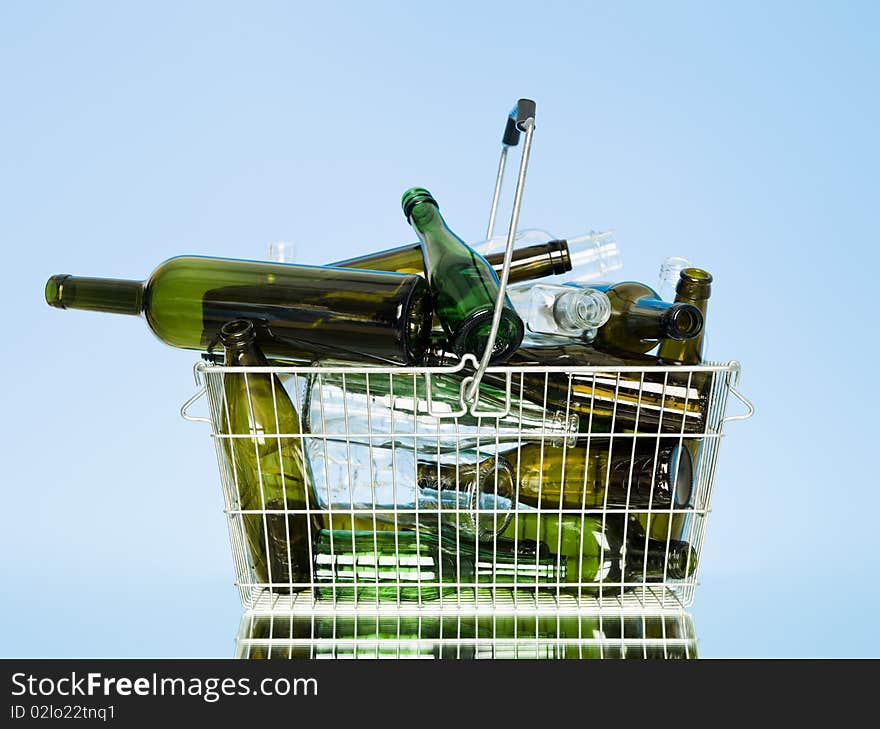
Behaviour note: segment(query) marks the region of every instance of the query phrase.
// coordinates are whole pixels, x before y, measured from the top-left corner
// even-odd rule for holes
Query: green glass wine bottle
[[[505,535],[511,538],[526,539],[531,543],[543,543],[567,563],[565,578],[566,591],[581,595],[596,595],[601,589],[603,595],[619,594],[642,584],[684,579],[691,575],[696,567],[696,552],[687,542],[675,540],[656,540],[647,538],[639,522],[634,518],[617,513],[572,515],[549,513],[522,512],[515,515]]]
[[[626,354],[644,354],[661,342],[668,339],[685,340],[694,338],[701,332],[703,324],[702,315],[697,307],[687,303],[671,303],[662,301],[657,293],[647,286],[636,282],[622,282],[614,285],[592,284],[591,288],[605,292],[611,302],[611,314],[609,320],[598,330],[593,344],[597,349]]]
[[[699,309],[704,319],[704,327],[698,336],[687,340],[663,340],[658,351],[658,358],[666,364],[699,365],[703,360],[702,352],[705,333],[705,319],[707,311],[707,303],[711,293],[712,275],[703,269],[689,267],[681,270],[676,289],[675,302],[694,306]],[[686,521],[686,515],[679,514],[673,515],[652,513],[640,515],[639,520],[653,538],[665,538],[668,534],[675,538],[683,532]],[[691,455],[693,463],[699,467],[703,439],[687,438],[682,443]],[[709,380],[697,378],[702,387],[701,396],[708,398]]]
[[[145,316],[146,322],[159,339],[172,346],[205,351],[219,345],[219,328],[231,319],[246,318],[255,324],[258,343],[266,356],[283,360],[311,360],[321,355],[354,361],[407,364],[419,363],[429,342],[432,310],[430,292],[423,278],[417,275],[192,256],[180,256],[162,263],[145,282],[60,275],[50,277],[45,290],[46,302],[55,307]]]
[[[699,310],[704,320],[707,312],[707,303],[711,293],[712,275],[705,270],[691,267],[683,269],[680,274],[680,278],[676,288],[675,302],[681,304],[692,306]],[[667,362],[689,365],[697,365],[701,363],[704,337],[704,328],[701,329],[697,336],[683,340],[667,339],[662,342],[658,351],[658,357]]]
[[[514,249],[509,276],[509,283],[521,282],[569,272],[572,267],[567,241],[562,240],[551,240],[545,243],[532,245]],[[335,267],[346,267],[416,274],[424,274],[425,267],[421,243],[403,246],[340,261],[328,264]],[[500,278],[503,267],[504,253],[495,253],[484,257]]]
[[[547,552],[546,546],[527,539],[518,539],[515,550],[512,541],[502,538],[491,544],[478,543],[474,537],[457,539],[428,532],[346,531],[325,529],[320,532],[317,540],[314,572],[317,583],[316,592],[319,597],[341,599],[352,598],[372,600],[433,600],[466,589],[488,584],[514,584],[524,588],[557,584],[565,580],[566,560]]]
[[[402,200],[404,215],[419,235],[424,256],[426,276],[434,297],[435,311],[448,337],[453,350],[460,356],[469,353],[479,358],[483,356],[489,336],[499,285],[498,277],[487,261],[473,250],[449,229],[439,211],[437,203],[427,190],[420,188],[411,188],[404,193]],[[497,364],[506,361],[520,344],[524,335],[524,325],[510,301],[505,297],[498,331],[490,361]]]
[[[273,591],[285,593],[305,589],[311,581],[311,545],[322,525],[312,497],[310,477],[301,439],[294,436],[300,432],[298,415],[278,376],[272,373],[226,372],[223,379],[224,397],[220,437],[241,508],[244,531],[258,584],[270,585]],[[256,330],[251,322],[239,319],[228,322],[220,328],[219,335],[225,349],[226,367],[265,367],[268,363],[256,343]]]
[[[555,508],[578,509],[602,507],[637,509],[683,509],[689,504],[693,485],[693,472],[691,454],[674,440],[652,437],[630,438],[620,441],[599,437],[592,438],[587,447],[561,448],[539,443],[525,444],[515,451],[505,453],[505,457],[512,465],[518,487],[517,500],[542,509]]]

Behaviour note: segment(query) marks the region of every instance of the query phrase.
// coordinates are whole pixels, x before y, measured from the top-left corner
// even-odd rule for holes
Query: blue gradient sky
[[[721,453],[694,615],[703,656],[879,656],[878,605],[877,326],[878,72],[876,3],[399,3],[4,3],[0,7],[0,238],[5,264],[0,309],[4,329],[2,393],[3,584],[1,656],[229,656],[240,615],[213,448],[206,427],[181,421],[176,409],[192,392],[193,354],[163,346],[136,319],[50,309],[42,302],[43,283],[54,272],[144,278],[160,261],[179,253],[261,258],[269,240],[296,239],[302,263],[322,263],[413,239],[397,203],[403,190],[419,183],[435,192],[450,223],[464,238],[480,239],[491,193],[502,116],[519,95],[537,99],[539,116],[521,223],[563,235],[614,227],[626,261],[625,276],[653,283],[665,255],[685,255],[716,275],[710,314],[712,356],[743,361],[742,389],[759,408],[754,420],[730,425]]]

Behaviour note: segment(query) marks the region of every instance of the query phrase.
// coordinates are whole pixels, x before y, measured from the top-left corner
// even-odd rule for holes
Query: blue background
[[[6,656],[229,656],[240,614],[214,453],[206,426],[181,421],[176,409],[195,390],[190,372],[195,354],[163,346],[136,319],[47,308],[41,289],[54,272],[144,279],[159,262],[179,252],[260,258],[271,240],[297,240],[300,262],[319,263],[414,239],[397,202],[403,189],[419,183],[436,193],[453,228],[468,240],[482,238],[497,158],[502,117],[519,95],[538,100],[537,130],[521,222],[562,236],[614,227],[625,259],[625,276],[653,284],[663,257],[684,254],[716,275],[710,314],[711,355],[743,362],[742,389],[759,408],[754,420],[730,425],[722,449],[694,613],[702,656],[877,656],[878,567],[877,362],[878,52],[876,3],[454,3],[429,4],[5,3],[0,8],[0,201],[2,356],[2,649]]]

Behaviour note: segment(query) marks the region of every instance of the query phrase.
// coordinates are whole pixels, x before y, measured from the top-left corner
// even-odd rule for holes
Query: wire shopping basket
[[[368,610],[377,616],[469,614],[571,616],[598,611],[678,611],[692,604],[724,424],[751,416],[753,407],[736,389],[740,368],[737,362],[681,366],[488,366],[507,282],[534,124],[534,104],[521,99],[507,123],[487,236],[492,236],[508,148],[524,138],[499,294],[486,351],[481,360],[469,355],[452,367],[367,367],[333,364],[322,366],[230,367],[202,361],[194,369],[200,389],[181,409],[185,419],[209,422],[216,447],[240,596],[249,616],[298,613],[324,617]],[[249,411],[242,427],[230,395],[231,385],[244,396]],[[190,416],[189,406],[206,393],[210,417]],[[726,415],[730,394],[749,408],[745,415]],[[259,387],[272,408],[255,418]],[[479,631],[470,636],[475,649],[481,645]],[[558,631],[544,649],[561,641]]]

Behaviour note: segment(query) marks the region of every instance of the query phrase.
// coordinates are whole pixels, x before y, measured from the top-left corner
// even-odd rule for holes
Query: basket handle
[[[741,368],[739,361],[731,361],[729,364],[731,371],[728,377],[728,391],[744,405],[747,409],[746,413],[737,415],[725,416],[721,422],[722,426],[728,422],[741,421],[749,419],[755,414],[755,406],[741,393],[735,388],[739,383]]]
[[[210,418],[190,415],[187,411],[190,407],[207,393],[207,385],[202,375],[206,366],[203,361],[199,361],[194,365],[193,372],[196,385],[201,388],[183,404],[180,409],[180,414],[183,419],[192,422],[203,422],[211,424]]]
[[[520,132],[525,134],[522,150],[506,244],[503,267],[499,282],[499,288],[486,347],[470,386],[462,393],[466,404],[471,408],[472,414],[477,405],[480,382],[489,364],[499,326],[511,266],[514,240],[520,212],[523,191],[535,125],[535,103],[532,99],[518,99],[517,104],[508,116],[502,141],[502,150],[490,214],[487,239],[492,236],[508,148],[518,144]]]

